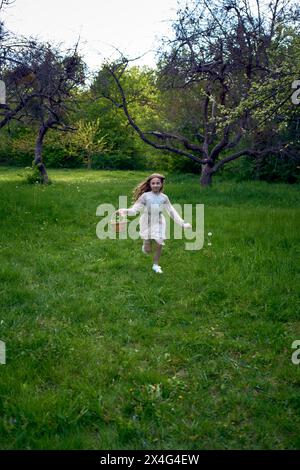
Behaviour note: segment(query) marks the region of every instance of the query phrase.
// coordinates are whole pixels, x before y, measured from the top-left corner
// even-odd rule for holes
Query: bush
[[[108,154],[97,154],[92,157],[92,169],[111,170],[141,170],[146,169],[145,158],[138,154],[134,156],[128,155],[124,155],[116,154],[112,155]]]
[[[37,165],[32,164],[31,168],[30,166],[24,168],[23,173],[18,173],[18,176],[20,176],[25,184],[42,184],[42,179],[41,174]],[[49,184],[51,184],[51,180],[49,178]]]
[[[259,159],[257,159],[248,156],[242,157],[234,161],[230,162],[218,171],[217,175],[222,177],[222,179],[234,179],[235,181],[254,180],[263,180],[269,182],[299,183],[300,180],[299,169],[296,162],[284,156],[280,157],[272,155],[269,155]]]
[[[47,168],[79,168],[84,166],[83,158],[81,154],[73,153],[69,152],[63,147],[58,145],[54,145],[46,144],[43,150],[43,160]]]

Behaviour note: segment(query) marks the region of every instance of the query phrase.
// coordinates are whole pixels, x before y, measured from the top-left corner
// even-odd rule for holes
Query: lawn
[[[0,167],[1,264],[0,268],[1,288],[0,339],[6,343],[6,364],[0,365],[0,449],[300,449],[300,366],[291,362],[293,340],[300,340],[299,283],[299,186],[256,181],[240,183],[216,180],[212,188],[200,188],[197,176],[167,174],[165,189],[172,203],[203,203],[205,208],[205,243],[201,250],[185,251],[185,240],[167,239],[160,262],[164,272],[161,276],[151,271],[151,258],[142,253],[140,240],[99,239],[96,235],[96,207],[103,202],[118,205],[118,195],[127,195],[130,203],[131,191],[147,174],[143,172],[121,171],[48,170],[54,183],[46,187],[24,184],[18,168]],[[207,232],[213,233],[209,246]]]

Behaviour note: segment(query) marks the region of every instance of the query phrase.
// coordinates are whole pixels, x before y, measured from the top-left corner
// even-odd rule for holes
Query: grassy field
[[[142,253],[140,240],[99,240],[96,235],[96,207],[103,202],[117,205],[119,194],[130,196],[133,187],[147,175],[142,172],[65,170],[49,170],[54,183],[46,187],[22,184],[18,169],[1,167],[0,171],[1,263],[0,267],[1,289],[0,339],[5,341],[7,350],[6,365],[0,365],[0,449],[300,449],[300,367],[291,362],[293,340],[300,339],[299,288],[297,245],[299,231],[299,187],[284,184],[216,182],[212,188],[200,188],[197,177],[192,175],[167,175],[165,190],[172,203],[205,203],[205,245],[200,251],[184,250],[185,240],[167,240],[160,263],[165,273],[159,275],[151,272],[151,259]],[[206,235],[210,230],[213,234],[210,247]]]

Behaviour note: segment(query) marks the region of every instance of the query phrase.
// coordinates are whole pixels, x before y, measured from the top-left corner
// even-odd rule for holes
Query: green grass
[[[184,250],[185,240],[167,240],[160,263],[165,273],[159,276],[151,271],[151,259],[142,253],[140,240],[99,240],[96,235],[96,207],[103,202],[117,205],[119,193],[131,197],[132,188],[147,175],[143,172],[64,170],[50,170],[49,174],[55,183],[47,187],[22,185],[18,169],[1,167],[0,172],[1,262],[0,269],[1,289],[0,337],[7,346],[7,364],[0,366],[0,449],[300,449],[300,366],[291,364],[292,342],[300,338],[298,257],[297,247],[299,228],[299,187],[284,184],[216,182],[212,188],[201,188],[195,175],[167,175],[165,190],[172,203],[205,203],[205,245],[200,251]],[[213,233],[211,246],[207,245],[209,230]]]

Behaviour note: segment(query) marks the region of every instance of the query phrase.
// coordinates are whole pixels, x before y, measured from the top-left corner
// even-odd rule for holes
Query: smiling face
[[[150,184],[151,189],[154,193],[158,193],[161,190],[162,186],[162,182],[160,178],[156,177],[155,177],[151,179]]]

